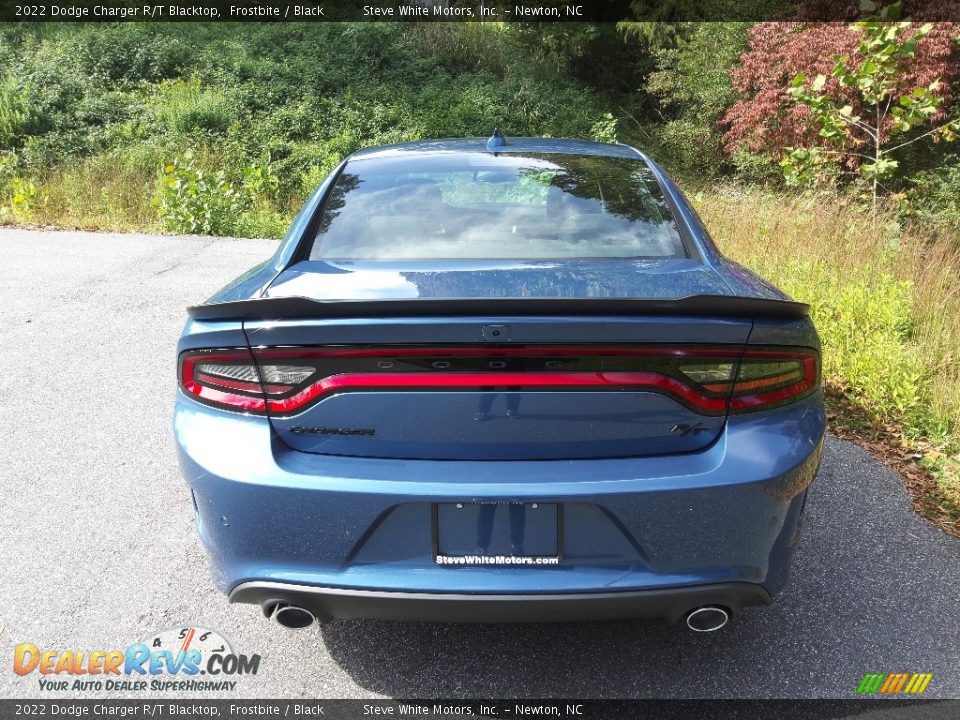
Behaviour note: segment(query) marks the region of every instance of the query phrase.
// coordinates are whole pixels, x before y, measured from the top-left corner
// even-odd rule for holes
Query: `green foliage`
[[[939,110],[941,100],[936,94],[941,85],[941,79],[935,79],[925,87],[915,87],[901,95],[901,78],[916,54],[918,45],[934,27],[929,23],[922,25],[906,37],[913,24],[909,22],[857,22],[854,27],[863,34],[855,62],[847,55],[834,56],[833,77],[840,90],[853,89],[859,110],[850,104],[838,102],[837,98],[826,91],[827,76],[820,74],[810,82],[804,74],[797,74],[788,89],[795,102],[809,108],[823,142],[822,146],[810,148],[788,148],[781,165],[788,185],[807,185],[836,181],[849,157],[860,175],[869,182],[875,203],[881,182],[892,175],[899,163],[889,155],[900,148],[931,136],[951,139],[960,125],[954,120],[893,146],[893,140],[915,128],[929,123]]]
[[[810,188],[836,183],[842,171],[836,156],[831,154],[822,147],[810,148],[787,148],[787,153],[780,163],[785,181],[788,186]]]
[[[960,228],[960,155],[948,155],[934,168],[913,174],[909,179],[909,188],[898,197],[900,211],[906,217],[920,221],[927,225],[940,225],[947,226],[955,230]]]
[[[163,165],[159,174],[157,187],[153,200],[160,221],[165,229],[173,232],[260,237],[281,237],[289,220],[273,208],[279,181],[268,159],[244,167],[237,178],[230,178],[223,169],[212,171],[201,169],[191,150]]]
[[[190,38],[190,32],[172,33],[158,32],[148,24],[136,23],[122,23],[114,25],[81,25],[70,29],[57,39],[69,45],[76,59],[76,65],[86,78],[97,84],[105,84],[115,87],[133,87],[142,82],[153,83],[177,77],[182,69],[189,65],[196,48]]]
[[[238,114],[223,91],[203,87],[199,79],[193,78],[187,81],[180,79],[162,82],[149,88],[150,99],[148,104],[153,110],[156,121],[161,128],[176,135],[215,135],[225,133]]]
[[[276,234],[300,202],[347,155],[363,147],[430,137],[487,136],[495,126],[509,135],[595,137],[613,141],[622,132],[612,106],[570,68],[589,76],[602,66],[599,50],[614,51],[623,59],[630,46],[613,29],[567,24],[554,30],[500,23],[359,24],[127,24],[107,25],[48,25],[32,33],[0,27],[0,147],[15,150],[23,172],[43,183],[48,176],[74,185],[76,172],[93,172],[101,190],[81,198],[57,197],[54,208],[77,208],[86,223],[98,212],[115,225],[121,207],[140,215],[142,208],[102,171],[110,162],[140,154],[147,167],[155,167],[159,158],[180,157],[157,192],[149,182],[144,198],[153,198],[163,226],[177,231]],[[245,174],[269,156],[270,180]]]
[[[664,117],[656,128],[658,139],[672,167],[684,174],[709,177],[716,176],[725,165],[721,135],[717,127],[718,120],[735,98],[731,85],[729,70],[746,47],[748,23],[678,23],[673,28],[674,42],[655,51],[657,69],[649,75],[646,88],[659,102]]]
[[[777,163],[766,152],[753,152],[743,145],[734,150],[729,159],[734,168],[734,175],[738,182],[753,185],[768,187],[777,185],[783,181],[783,174]]]
[[[0,148],[8,148],[13,147],[16,140],[23,134],[27,127],[30,119],[29,98],[27,90],[13,75],[6,75],[0,82]]]
[[[15,217],[28,220],[35,204],[38,200],[38,190],[32,181],[15,175],[11,180],[10,185],[10,190],[9,203]]]
[[[914,436],[923,436],[940,430],[930,412],[930,371],[911,339],[914,319],[912,282],[898,279],[885,270],[864,265],[854,273],[840,273],[824,261],[806,258],[783,261],[776,282],[794,297],[811,304],[813,317],[823,344],[823,376],[836,388],[840,389],[877,423],[899,422]]]
[[[195,166],[193,153],[189,151],[182,156],[176,158],[162,169],[158,192],[154,200],[159,217],[165,228],[171,231],[201,234],[229,235],[234,226],[236,217],[245,205],[243,195],[227,180],[225,171],[208,172],[199,169]]]
[[[593,124],[590,131],[590,135],[592,139],[599,142],[612,143],[617,143],[617,130],[618,120],[609,112],[604,114],[600,120]]]
[[[324,165],[311,165],[305,170],[301,172],[298,179],[300,192],[305,198],[319,186],[336,164],[333,160],[336,156],[328,156]]]
[[[248,198],[261,198],[275,201],[279,185],[279,180],[273,170],[268,157],[262,162],[244,167],[241,174],[241,185]]]
[[[259,205],[254,205],[254,207],[239,214],[232,229],[230,234],[238,237],[261,238],[281,238],[286,232],[290,224],[290,219],[287,215],[276,210],[269,206]]]
[[[926,429],[929,419],[925,409],[929,404],[926,371],[920,358],[911,345],[912,287],[910,282],[896,279],[888,273],[864,266],[858,276],[838,278],[834,271],[821,262],[809,263],[794,275],[795,293],[813,304],[815,323],[826,347],[824,373],[851,395],[878,421],[901,420],[918,433]]]
[[[485,136],[497,125],[508,135],[571,136],[640,144],[679,174],[700,179],[733,172],[752,183],[770,179],[769,157],[745,151],[724,158],[717,120],[734,100],[729,73],[745,46],[750,23],[675,23],[664,21],[618,30],[614,25],[497,23],[353,24],[178,24],[48,25],[29,32],[14,27],[0,28],[0,147],[16,152],[20,174],[47,188],[50,173],[62,179],[89,168],[99,176],[112,160],[141,152],[147,167],[192,150],[207,174],[223,171],[226,182],[243,193],[243,171],[268,156],[277,185],[256,191],[259,210],[275,218],[290,218],[291,212],[347,154],[367,145],[446,136]],[[831,153],[836,148],[824,138],[823,151],[794,158],[796,184],[827,184],[848,168]],[[141,211],[118,184],[105,177],[98,201],[62,200],[91,214],[98,206],[114,224],[124,208]],[[890,113],[912,139],[916,120],[929,115],[929,98],[911,94]],[[911,217],[927,217],[946,194],[916,191],[926,199]],[[889,178],[894,157],[861,166],[882,180]],[[855,63],[847,62],[843,83],[854,83]],[[111,210],[109,198],[122,196],[122,203]],[[889,50],[880,42],[876,51],[882,55]]]
[[[658,46],[659,40],[648,39],[637,33],[625,32],[623,26],[612,23],[549,22],[545,23],[502,23],[503,32],[512,47],[505,48],[495,47],[489,49],[502,53],[514,70],[533,69],[530,65],[524,66],[524,58],[534,58],[544,71],[548,70],[555,76],[562,75],[585,85],[600,98],[622,100],[653,67],[651,49]],[[611,103],[611,110],[617,106]]]
[[[944,379],[940,353],[923,340],[929,307],[918,307],[919,288],[909,267],[917,262],[900,247],[902,228],[888,215],[883,224],[827,196],[810,196],[794,200],[747,190],[735,200],[708,195],[694,197],[722,248],[800,301],[808,303],[822,343],[823,378],[833,388],[839,390],[876,423],[897,423],[913,436],[943,435],[944,428],[954,427],[960,432],[960,417],[952,417],[956,409],[930,410],[934,403],[934,378]],[[859,250],[841,247],[844,240]]]
[[[16,161],[11,155],[0,156],[0,222],[10,221],[15,222],[29,222],[32,218],[32,213],[35,207],[46,202],[46,198],[31,179],[22,176],[18,173]]]

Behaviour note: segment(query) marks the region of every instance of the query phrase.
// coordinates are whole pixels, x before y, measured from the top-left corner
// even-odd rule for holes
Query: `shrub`
[[[670,168],[681,175],[703,179],[717,176],[725,162],[722,152],[722,144],[720,136],[716,129],[698,119],[675,119],[658,126],[654,129],[664,157],[669,159]]]
[[[228,130],[237,113],[223,92],[211,88],[203,87],[199,80],[194,78],[189,80],[177,80],[165,82],[150,88],[149,92],[153,97],[151,104],[156,118],[161,127],[182,135],[207,134],[221,134]]]
[[[152,230],[158,226],[157,212],[150,202],[156,183],[156,168],[167,154],[151,144],[145,143],[119,151],[82,158],[66,166],[57,167],[42,174],[42,184],[50,200],[35,212],[37,222],[89,229],[102,229],[132,231]]]
[[[153,201],[159,218],[165,229],[175,232],[221,235],[239,235],[255,237],[280,237],[284,231],[277,229],[289,222],[273,206],[278,184],[278,180],[269,161],[261,161],[244,167],[236,180],[229,178],[225,170],[211,171],[200,169],[191,150],[165,164],[159,175],[158,187]]]
[[[933,225],[943,225],[947,227],[960,228],[960,156],[948,155],[937,167],[916,173],[909,178],[907,191],[899,198],[901,202],[900,208],[904,216]]]
[[[28,127],[30,119],[30,109],[27,89],[13,75],[6,75],[0,82],[0,148],[12,148],[18,144]]]
[[[604,114],[602,118],[593,124],[590,131],[590,136],[594,141],[609,143],[617,143],[617,128],[618,122],[610,112]]]
[[[913,315],[913,283],[908,280],[898,280],[885,270],[865,265],[855,273],[839,275],[821,261],[787,262],[782,272],[784,285],[797,297],[811,303],[815,322],[824,344],[824,374],[833,384],[854,398],[878,422],[907,418],[916,432],[924,427],[923,408],[929,404],[927,371],[910,338]]]
[[[275,210],[262,207],[240,213],[237,218],[231,234],[239,237],[252,238],[271,238],[278,239],[283,237],[290,224],[290,218],[285,214]]]
[[[167,230],[199,234],[229,235],[235,226],[236,217],[245,205],[242,194],[228,181],[223,170],[210,172],[198,169],[195,164],[193,153],[189,151],[182,156],[176,158],[162,169],[158,191],[154,201],[161,221]]]
[[[12,155],[0,156],[0,222],[27,222],[31,221],[35,206],[46,203],[46,198],[39,190],[33,181],[18,174],[16,162]]]
[[[311,165],[299,175],[301,193],[306,197],[314,191],[326,177],[336,164],[331,162],[333,158],[329,158],[323,165]]]
[[[76,58],[84,75],[103,85],[130,85],[143,81],[153,82],[175,77],[188,62],[195,49],[191,44],[187,33],[171,33],[162,28],[143,23],[118,23],[113,25],[89,26],[78,25],[71,33],[65,35],[65,39],[72,44]]]

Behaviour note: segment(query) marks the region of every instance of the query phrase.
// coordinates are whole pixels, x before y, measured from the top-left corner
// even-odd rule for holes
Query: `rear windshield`
[[[650,168],[640,159],[554,154],[525,154],[459,153],[356,160],[348,163],[326,198],[310,257],[315,260],[502,259],[600,258],[613,257],[666,259],[688,257],[673,218]]]

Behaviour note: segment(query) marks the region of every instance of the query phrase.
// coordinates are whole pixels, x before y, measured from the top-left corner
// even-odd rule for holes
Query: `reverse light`
[[[679,369],[683,374],[695,382],[704,385],[710,383],[727,383],[734,377],[736,370],[736,365],[732,362],[715,362],[710,364],[688,365],[682,365]]]
[[[294,386],[303,382],[311,376],[315,371],[314,367],[304,366],[278,365],[265,365],[260,367],[262,378],[265,383]]]

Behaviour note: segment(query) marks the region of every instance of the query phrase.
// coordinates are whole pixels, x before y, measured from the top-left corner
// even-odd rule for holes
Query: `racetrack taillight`
[[[457,391],[497,392],[538,391],[589,391],[652,392],[668,396],[699,414],[712,415],[760,410],[792,402],[815,390],[820,379],[816,352],[769,348],[744,350],[739,347],[589,346],[421,346],[399,347],[270,348],[187,351],[180,359],[180,379],[183,390],[205,404],[257,414],[293,415],[331,396],[348,392]]]

